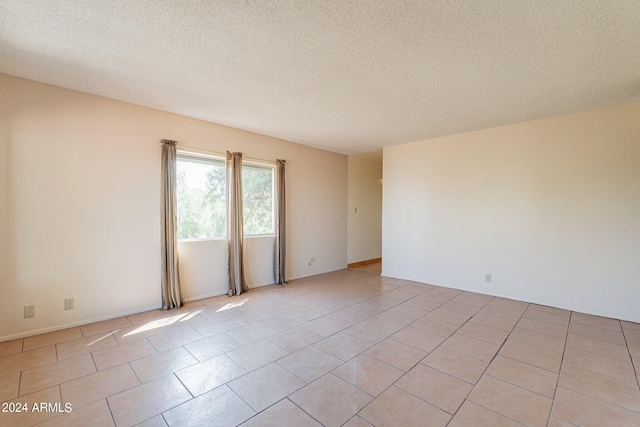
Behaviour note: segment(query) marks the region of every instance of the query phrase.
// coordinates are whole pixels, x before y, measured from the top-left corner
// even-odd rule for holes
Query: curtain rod
[[[199,154],[220,157],[226,160],[226,152],[222,153],[211,151],[194,148],[183,146],[176,146],[176,150],[179,152],[182,152],[186,154],[192,153],[195,154]],[[276,160],[269,160],[256,158],[246,157],[243,154],[243,160],[266,163],[272,164],[276,164]]]

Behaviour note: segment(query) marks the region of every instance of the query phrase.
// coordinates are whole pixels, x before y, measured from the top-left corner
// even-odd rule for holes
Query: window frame
[[[257,168],[266,169],[271,170],[272,176],[272,196],[271,203],[272,207],[271,211],[272,221],[272,231],[269,233],[252,234],[248,234],[244,233],[244,220],[243,223],[243,233],[245,238],[250,238],[271,237],[275,236],[276,226],[275,204],[276,178],[276,165],[273,163],[264,161],[260,161],[251,159],[242,159],[243,169],[245,165]],[[243,198],[244,196],[244,185],[243,187]],[[244,210],[244,203],[243,208]],[[244,217],[244,211],[243,214]]]
[[[176,170],[177,168],[177,162],[182,158],[197,160],[202,159],[205,164],[207,160],[211,163],[222,163],[226,176],[226,157],[219,155],[209,153],[201,152],[198,150],[193,150],[176,149]],[[227,211],[228,199],[226,192],[226,177],[225,180],[225,235],[220,237],[210,237],[194,238],[182,239],[178,238],[178,243],[187,242],[198,242],[214,240],[228,240],[226,222],[229,218],[226,218]]]

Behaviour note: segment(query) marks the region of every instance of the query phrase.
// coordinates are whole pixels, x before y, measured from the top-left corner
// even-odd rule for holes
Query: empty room
[[[564,2],[494,1],[156,1],[2,0],[0,8],[0,426],[347,426],[492,426],[640,426],[640,3],[634,0]]]

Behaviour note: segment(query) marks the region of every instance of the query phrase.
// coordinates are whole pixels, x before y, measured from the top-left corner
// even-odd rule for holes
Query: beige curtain
[[[227,151],[226,173],[227,189],[227,201],[228,205],[227,220],[228,256],[228,270],[229,296],[235,295],[239,295],[244,291],[248,291],[244,276],[243,263],[243,207],[242,184],[242,153],[237,152],[233,153]]]
[[[275,278],[275,284],[286,284],[285,279],[286,238],[285,227],[286,221],[285,198],[285,160],[278,159],[276,162],[275,209],[276,216],[275,239],[274,274]]]
[[[162,164],[161,219],[161,236],[162,268],[161,275],[162,309],[168,309],[179,308],[184,302],[180,291],[178,261],[177,234],[177,212],[176,189],[176,141],[164,139],[160,141],[162,146]]]

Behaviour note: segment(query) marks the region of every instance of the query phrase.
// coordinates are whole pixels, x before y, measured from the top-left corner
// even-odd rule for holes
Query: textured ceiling
[[[449,1],[351,1],[347,0],[201,1],[122,0],[106,1],[68,0],[0,0],[0,72],[202,119],[347,154],[371,151],[390,145],[640,100],[640,0],[525,1],[521,0]]]

